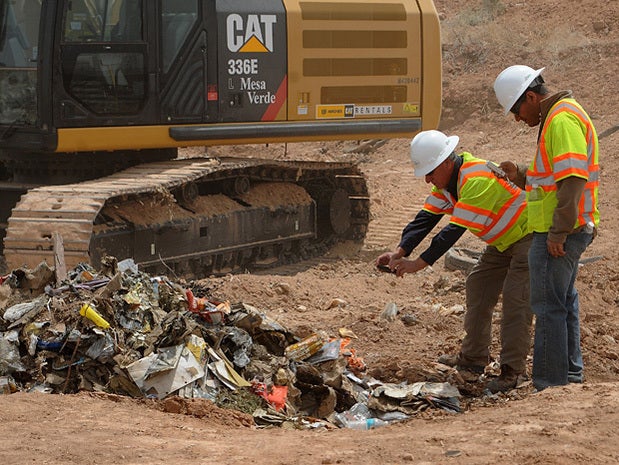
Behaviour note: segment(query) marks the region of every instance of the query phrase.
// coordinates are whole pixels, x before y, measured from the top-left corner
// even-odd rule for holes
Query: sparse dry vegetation
[[[514,57],[526,62],[534,57],[548,64],[557,66],[563,63],[566,59],[578,61],[596,52],[597,47],[582,29],[574,29],[574,25],[559,21],[551,27],[543,28],[527,28],[525,23],[511,23],[503,18],[508,8],[502,0],[481,0],[476,6],[472,6],[456,14],[446,14],[442,23],[444,60],[457,74],[469,73],[479,71],[497,56]],[[607,22],[600,22],[596,25],[591,24],[591,28],[604,35],[608,31]],[[510,3],[509,8],[515,9],[524,8],[523,3]]]

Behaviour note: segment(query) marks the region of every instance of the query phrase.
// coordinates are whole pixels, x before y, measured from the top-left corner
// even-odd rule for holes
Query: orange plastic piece
[[[286,386],[273,385],[270,392],[266,397],[268,402],[273,405],[276,411],[279,411],[285,408],[286,401],[287,399],[288,387]]]
[[[252,382],[251,390],[257,395],[268,401],[275,409],[277,411],[284,409],[286,403],[288,391],[288,386],[273,385],[270,390],[267,389],[267,385],[264,383],[253,381]]]

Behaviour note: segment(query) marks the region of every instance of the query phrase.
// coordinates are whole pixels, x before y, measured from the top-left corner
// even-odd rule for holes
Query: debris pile
[[[258,425],[291,425],[295,427],[340,426],[369,428],[403,419],[427,408],[441,408],[451,412],[459,412],[459,390],[447,383],[388,384],[364,375],[367,367],[351,346],[351,332],[343,327],[335,338],[318,331],[302,339],[252,305],[214,300],[205,288],[195,285],[185,287],[162,276],[150,276],[140,271],[131,260],[120,261],[106,256],[100,271],[81,263],[60,282],[56,282],[55,271],[42,262],[35,270],[17,269],[0,280],[0,392],[74,393],[80,391],[98,391],[134,397],[161,399],[173,396],[207,399],[221,406],[234,408],[252,414]]]

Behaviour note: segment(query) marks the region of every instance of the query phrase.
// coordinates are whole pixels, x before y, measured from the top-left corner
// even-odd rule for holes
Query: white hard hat
[[[449,137],[437,130],[429,130],[421,132],[414,137],[410,145],[410,154],[414,169],[415,176],[422,177],[428,174],[441,164],[453,152],[459,141],[459,136],[453,136]]]
[[[542,72],[545,68],[535,70],[527,66],[521,65],[514,65],[505,69],[499,74],[494,83],[494,90],[497,98],[504,110],[504,115],[507,115],[516,102],[531,84]]]

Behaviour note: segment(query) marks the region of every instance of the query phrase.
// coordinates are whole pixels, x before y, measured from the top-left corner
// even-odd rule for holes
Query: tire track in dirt
[[[381,214],[370,221],[363,248],[364,251],[374,251],[386,249],[391,250],[398,244],[400,239],[402,230],[414,217],[423,205],[425,198],[417,198],[412,201],[392,209],[382,209]],[[396,173],[400,184],[407,185],[412,185],[419,182],[419,178],[415,177],[412,170]]]
[[[400,239],[402,230],[407,223],[411,221],[424,204],[422,203],[414,203],[397,209],[391,210],[388,215],[371,221],[368,228],[363,248],[364,251],[374,251],[386,248],[390,250],[394,248],[398,243]]]

